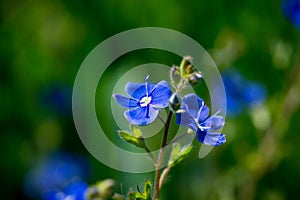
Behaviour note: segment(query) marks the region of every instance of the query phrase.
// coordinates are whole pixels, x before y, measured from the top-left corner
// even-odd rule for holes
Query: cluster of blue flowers
[[[35,165],[25,178],[24,184],[25,192],[28,196],[34,199],[53,200],[65,200],[69,199],[76,200],[85,200],[85,193],[88,187],[84,180],[88,177],[89,167],[86,160],[84,158],[64,153],[56,153],[36,163]]]
[[[125,86],[125,90],[129,97],[124,96],[120,94],[115,94],[113,95],[117,102],[123,107],[127,109],[124,113],[125,118],[132,124],[139,125],[147,125],[153,122],[157,117],[161,108],[165,108],[169,105],[171,94],[171,90],[168,82],[162,81],[157,84],[152,83],[148,83],[148,75],[145,83],[136,83],[130,82]],[[213,146],[218,146],[222,144],[226,141],[225,135],[218,132],[224,125],[225,121],[223,116],[216,114],[209,116],[209,108],[205,105],[203,100],[195,94],[187,94],[182,99],[180,108],[178,112],[176,112],[176,123],[187,127],[196,132],[198,141],[206,145]]]
[[[231,71],[227,71],[222,74],[224,85],[226,90],[227,104],[227,114],[234,117],[240,114],[246,109],[255,107],[261,105],[264,101],[266,97],[266,90],[264,86],[260,83],[246,80],[241,74],[236,71],[232,70]]]
[[[131,126],[131,132],[120,130],[118,135],[126,142],[134,145],[137,147],[142,148],[147,152],[149,157],[154,163],[156,168],[154,184],[153,199],[158,199],[160,189],[168,174],[171,168],[176,165],[189,155],[193,147],[193,141],[196,135],[197,140],[204,145],[213,146],[220,146],[226,142],[226,136],[220,132],[225,123],[224,117],[218,112],[211,114],[209,109],[201,98],[194,93],[188,93],[183,91],[198,84],[201,80],[203,74],[194,67],[191,62],[193,58],[185,56],[179,66],[174,65],[170,70],[170,84],[167,81],[163,80],[158,83],[149,83],[149,74],[145,79],[145,83],[140,83],[130,82],[126,84],[125,89],[128,96],[117,94],[112,95],[118,103],[126,109],[124,115],[128,122],[135,126]],[[145,126],[151,124],[157,117],[164,125],[161,147],[156,161],[143,137],[143,132],[136,126]],[[168,142],[168,137],[173,116],[176,116],[176,124],[187,127],[186,132],[178,135]],[[151,194],[151,182],[144,186],[144,193],[139,192],[133,192],[129,194],[129,199],[152,199]],[[172,149],[168,161],[168,166],[163,170],[163,162],[165,154],[165,146],[172,144]],[[165,120],[159,114],[160,109],[168,108],[168,114]],[[185,137],[188,138],[188,142],[182,145],[178,141]],[[170,85],[176,90],[173,93]]]
[[[43,195],[43,199],[46,200],[72,200],[85,200],[85,194],[88,188],[88,187],[87,183],[78,181],[77,182],[73,182],[71,183],[62,190],[51,191]]]

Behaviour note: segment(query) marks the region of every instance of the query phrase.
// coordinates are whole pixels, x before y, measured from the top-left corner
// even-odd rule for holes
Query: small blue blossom
[[[240,114],[247,108],[252,108],[261,105],[264,101],[266,97],[266,92],[265,87],[261,84],[256,82],[245,80],[243,76],[239,73],[236,71],[231,70],[233,71],[227,71],[222,74],[222,77],[224,84],[226,92],[227,104],[227,114],[230,116],[236,116]]]
[[[83,182],[85,178],[87,178],[89,171],[89,167],[86,159],[82,157],[68,154],[64,153],[57,153],[52,155],[48,156],[41,160],[36,162],[33,168],[29,172],[25,178],[24,185],[25,191],[28,196],[33,198],[37,198],[45,200],[51,200],[49,199],[59,200],[71,195],[76,198],[71,199],[78,200],[84,199],[79,197],[81,197],[86,184]]]
[[[124,96],[119,94],[115,94],[113,95],[117,102],[123,107],[128,109],[124,113],[126,119],[131,123],[137,125],[145,125],[149,124],[155,120],[158,115],[160,108],[164,108],[168,106],[168,102],[171,95],[171,91],[170,88],[169,83],[165,81],[161,81],[157,84],[152,83],[148,83],[149,75],[145,79],[146,83],[136,83],[130,82],[126,84],[125,89],[126,92],[130,98]]]
[[[84,182],[75,182],[73,183],[72,183],[68,186],[62,190],[58,191],[52,191],[44,195],[44,200],[85,200],[85,194],[88,188],[88,185]]]
[[[287,19],[291,21],[291,23],[295,25],[296,28],[300,29],[300,0],[284,0],[281,5],[281,8],[283,13]]]
[[[224,117],[219,115],[217,113],[209,117],[209,108],[205,105],[203,100],[194,94],[188,94],[183,97],[182,101],[182,105],[181,109],[182,111],[176,114],[176,123],[181,125],[186,126],[196,132],[198,141],[206,145],[213,146],[218,146],[226,142],[225,135],[218,132],[217,131],[223,127],[225,122]]]

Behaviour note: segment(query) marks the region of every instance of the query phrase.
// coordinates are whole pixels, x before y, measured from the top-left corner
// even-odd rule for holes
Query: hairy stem
[[[160,188],[159,186],[160,184],[160,178],[162,171],[162,165],[164,160],[165,148],[164,148],[167,144],[168,135],[169,133],[169,129],[173,113],[171,112],[173,111],[169,111],[169,112],[165,125],[165,127],[162,142],[161,147],[158,158],[155,175],[154,189],[154,193],[153,200],[158,200]]]
[[[185,133],[178,136],[170,141],[168,144],[172,144],[180,140],[186,136],[192,133],[188,132],[190,131],[186,131]]]
[[[145,149],[148,154],[149,158],[151,159],[154,164],[155,166],[156,164],[156,159],[155,161],[154,157],[152,153],[146,145],[145,148]]]
[[[166,179],[166,177],[167,177],[169,172],[171,168],[171,166],[169,166],[165,168],[161,175],[159,182],[159,190],[160,190],[163,184]]]

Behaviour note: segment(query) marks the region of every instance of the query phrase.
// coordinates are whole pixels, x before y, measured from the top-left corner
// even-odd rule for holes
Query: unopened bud
[[[202,78],[202,74],[199,72],[193,72],[193,73],[187,76],[187,79],[190,85],[193,86],[197,85],[200,81]]]
[[[174,112],[178,111],[180,108],[180,100],[178,96],[177,97],[177,93],[173,93],[170,98],[169,101],[170,109]]]
[[[116,186],[116,182],[114,180],[110,179],[105,179],[107,180],[104,180],[100,182],[96,185],[98,191],[99,197],[101,197],[103,199],[110,199],[115,193]]]
[[[181,79],[180,68],[174,65],[174,67],[173,65],[170,71],[170,78],[171,82],[174,87],[179,83]]]
[[[180,65],[180,70],[181,76],[185,77],[191,73],[193,73],[194,72],[192,64],[192,57],[188,56],[185,56],[182,61]]]
[[[93,200],[98,198],[99,197],[99,193],[97,187],[95,186],[91,186],[91,188],[90,186],[85,194],[85,199],[89,200]]]
[[[192,64],[192,58],[188,56],[185,56],[182,61],[180,66],[180,70],[181,76],[187,80],[191,86],[193,86],[197,85],[200,81],[202,77],[202,73],[198,71],[197,70]]]

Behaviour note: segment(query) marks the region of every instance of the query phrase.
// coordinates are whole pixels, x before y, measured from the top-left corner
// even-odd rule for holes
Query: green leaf
[[[176,165],[181,162],[184,158],[186,158],[191,151],[193,147],[192,144],[182,147],[181,146],[179,143],[174,143],[173,146],[169,161],[168,165],[170,165],[172,167]]]
[[[180,151],[181,147],[179,143],[174,143],[172,149],[172,151],[170,157],[169,162],[174,162],[180,155]]]
[[[137,192],[130,192],[128,195],[128,200],[135,200],[136,198],[135,197],[135,193]]]
[[[152,195],[151,194],[152,185],[151,181],[147,180],[144,182],[144,193],[148,196]]]
[[[146,148],[146,144],[145,143],[144,138],[140,137],[136,137],[136,136],[130,134],[130,133],[123,131],[119,131],[119,134],[121,138],[125,141],[138,147],[146,149],[144,148]],[[138,134],[137,132],[136,134]]]
[[[130,192],[128,195],[128,199],[131,200],[148,200],[147,195],[146,197],[143,193],[135,192]]]
[[[128,200],[149,200],[153,199],[151,197],[152,184],[151,181],[147,180],[144,183],[144,191],[142,193],[139,191],[134,191],[129,193],[128,196]]]
[[[132,135],[138,138],[141,137],[142,137],[142,131],[137,127],[131,124],[130,126],[131,132],[132,130]]]

